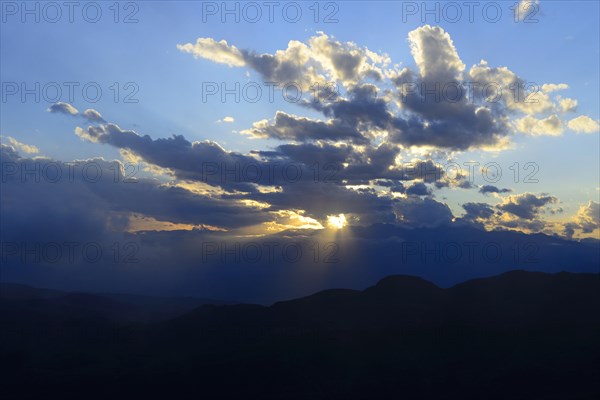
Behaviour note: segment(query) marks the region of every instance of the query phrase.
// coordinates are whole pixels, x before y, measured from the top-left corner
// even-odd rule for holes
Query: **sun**
[[[346,226],[347,222],[346,218],[344,214],[341,214],[337,215],[333,215],[327,216],[327,223],[328,227],[335,229],[341,229],[345,226]]]

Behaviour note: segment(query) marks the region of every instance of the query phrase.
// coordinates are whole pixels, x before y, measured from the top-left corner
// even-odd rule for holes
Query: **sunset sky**
[[[599,90],[599,3],[595,1],[541,1],[530,12],[523,4],[516,22],[514,2],[495,2],[502,14],[495,23],[485,1],[473,11],[471,22],[465,7],[453,23],[454,10],[440,9],[440,18],[411,8],[404,2],[383,2],[368,8],[360,1],[319,3],[317,16],[311,3],[298,2],[302,15],[296,23],[278,7],[269,22],[268,10],[260,1],[262,17],[251,23],[252,9],[236,23],[234,15],[222,14],[221,3],[184,1],[120,3],[119,15],[102,2],[102,19],[90,24],[77,9],[70,23],[66,9],[58,22],[22,20],[21,10],[3,8],[1,32],[2,119],[2,230],[9,241],[100,240],[138,234],[151,241],[193,244],[186,232],[212,232],[228,238],[265,236],[296,229],[320,230],[334,238],[348,228],[387,224],[413,229],[468,225],[486,230],[517,230],[528,234],[543,233],[571,240],[600,237]],[[72,181],[64,176],[57,183],[24,181],[21,172],[29,166],[54,164],[66,174],[68,164],[92,162],[103,174],[96,182],[84,181],[76,168]]]

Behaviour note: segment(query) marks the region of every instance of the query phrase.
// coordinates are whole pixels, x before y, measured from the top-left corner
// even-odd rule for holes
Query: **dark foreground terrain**
[[[269,307],[253,305],[203,305],[190,311],[193,300],[157,300],[134,297],[60,293],[3,284],[0,302],[0,395],[3,399],[14,398],[143,399],[147,398],[246,399],[600,399],[600,279],[598,275],[561,273],[555,275],[517,271],[490,278],[470,281],[444,290],[426,281],[408,276],[390,276],[367,290],[328,290],[305,298],[277,303]]]

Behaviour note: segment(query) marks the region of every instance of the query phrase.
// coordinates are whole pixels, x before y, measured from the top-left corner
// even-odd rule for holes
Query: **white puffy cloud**
[[[517,130],[523,133],[538,136],[560,136],[563,132],[563,123],[557,115],[552,115],[543,119],[538,119],[529,115],[517,120],[515,123]]]
[[[30,154],[34,154],[39,153],[39,148],[33,145],[30,145],[22,143],[12,137],[8,136],[6,137],[2,137],[9,143],[4,143],[6,146],[6,144],[10,146],[16,151],[23,153]]]
[[[320,31],[318,34],[310,38],[306,44],[296,40],[291,40],[285,50],[279,50],[272,54],[259,54],[246,50],[240,50],[236,47],[228,44],[225,40],[217,41],[211,38],[198,38],[195,44],[190,43],[176,45],[180,51],[191,54],[197,58],[204,58],[216,62],[238,67],[246,66],[260,74],[265,81],[274,82],[281,86],[290,83],[298,84],[303,90],[309,89],[316,84],[325,84],[332,81],[339,82],[347,87],[367,78],[380,79],[385,74],[382,67],[390,63],[389,57],[373,52],[366,48],[361,48],[353,42],[340,42]]]
[[[450,35],[440,27],[434,27],[426,25],[409,32],[409,40],[411,52],[419,70],[421,76],[425,79],[437,79],[444,80],[444,83],[452,81],[458,81],[462,80],[462,73],[465,67],[458,54]]]
[[[570,120],[567,124],[568,128],[578,133],[592,133],[597,132],[600,128],[599,122],[587,116],[583,115]]]
[[[575,112],[578,104],[577,100],[570,98],[565,98],[557,97],[557,98],[561,112]]]
[[[528,82],[521,78],[507,67],[490,67],[486,60],[481,60],[479,64],[475,65],[470,69],[469,74],[473,84],[478,87],[482,97],[487,97],[487,102],[499,104],[500,100],[511,111],[518,111],[528,114],[544,113],[553,109],[554,105],[547,92],[543,90],[543,84],[541,91],[538,85]]]
[[[569,88],[568,84],[563,83],[559,83],[561,84],[543,84],[541,90],[546,93],[550,93],[556,91],[564,90]]]

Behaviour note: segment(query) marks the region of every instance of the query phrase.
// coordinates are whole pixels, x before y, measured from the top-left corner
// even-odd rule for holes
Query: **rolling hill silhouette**
[[[364,291],[340,289],[327,290],[306,297],[265,306],[247,304],[229,305],[205,305],[172,319],[143,323],[138,319],[125,318],[133,304],[124,305],[111,298],[85,294],[74,294],[33,299],[16,296],[0,299],[2,335],[2,392],[9,398],[35,398],[53,393],[69,398],[158,398],[358,399],[393,398],[424,399],[600,399],[600,278],[594,274],[515,272],[470,281],[445,289],[413,276],[390,276]]]

